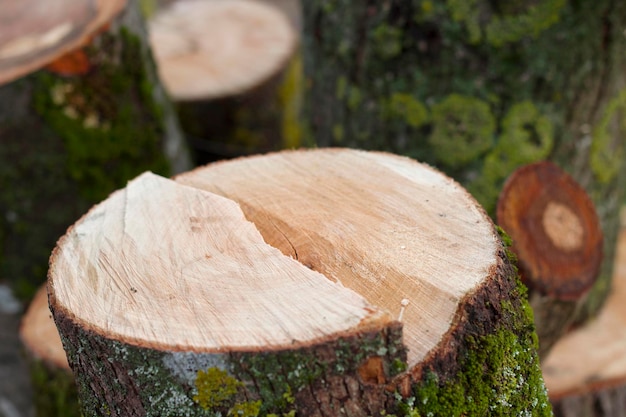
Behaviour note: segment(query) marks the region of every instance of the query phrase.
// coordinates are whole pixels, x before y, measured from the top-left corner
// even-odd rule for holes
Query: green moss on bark
[[[470,162],[492,147],[495,130],[495,121],[488,104],[476,98],[453,94],[434,106],[432,110],[433,130],[429,138],[430,143],[438,160],[447,166],[462,167]]]
[[[35,109],[53,130],[63,139],[67,154],[67,168],[69,175],[79,184],[82,196],[91,201],[96,202],[104,198],[114,190],[123,186],[127,180],[147,170],[164,175],[169,175],[169,166],[162,152],[164,129],[160,108],[154,101],[152,86],[147,78],[144,61],[139,40],[127,30],[121,29],[119,34],[102,34],[96,43],[87,48],[87,53],[94,68],[90,73],[80,77],[66,79],[43,72],[37,74],[37,85],[35,91]]]
[[[429,374],[424,384],[417,386],[414,390],[413,408],[418,410],[422,416],[437,416],[442,415],[451,416],[480,415],[519,416],[552,416],[551,407],[543,382],[536,353],[536,340],[526,340],[507,330],[500,330],[496,333],[479,338],[470,337],[466,340],[469,350],[462,366],[463,370],[458,379],[441,384],[436,374]],[[412,407],[402,407],[406,413]]]

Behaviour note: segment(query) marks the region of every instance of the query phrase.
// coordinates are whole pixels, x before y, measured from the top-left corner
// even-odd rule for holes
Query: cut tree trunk
[[[77,381],[85,416],[205,415],[360,416],[405,415],[551,415],[536,353],[537,341],[524,291],[492,222],[471,196],[456,183],[428,166],[395,155],[346,150],[318,150],[274,154],[220,163],[187,173],[173,181],[146,173],[93,208],[62,237],[52,256],[49,280],[50,305]]]
[[[145,29],[136,2],[87,0],[81,1],[58,0],[53,8],[44,0],[7,0],[2,3],[3,22],[0,26],[0,190],[0,276],[11,281],[18,295],[28,299],[45,279],[48,257],[57,239],[78,216],[131,178],[148,169],[165,174],[189,169],[190,165],[175,114],[159,82],[146,41]]]
[[[576,311],[584,301],[585,297],[596,281],[602,259],[602,247],[603,237],[598,217],[593,204],[583,188],[570,176],[553,163],[545,161],[524,166],[513,172],[504,185],[497,204],[497,222],[512,239],[512,252],[516,254],[523,282],[529,287],[530,304],[533,309],[535,321],[540,343],[540,357],[544,357],[552,346],[571,325]]]
[[[159,11],[150,21],[149,27],[151,42],[161,77],[168,92],[177,103],[182,126],[196,153],[196,163],[201,164],[214,160],[262,151],[284,148],[283,131],[289,120],[296,117],[289,80],[285,71],[296,49],[297,33],[285,13],[263,2],[251,0],[214,0],[210,1],[180,0]]]
[[[595,320],[583,327],[567,335],[557,343],[542,365],[544,375],[556,416],[561,417],[621,417],[626,415],[626,229],[622,228],[618,249],[611,293],[603,309]]]
[[[50,416],[79,417],[80,415],[76,386],[57,330],[54,323],[48,304],[46,286],[42,285],[31,302],[22,320],[20,328],[20,337],[26,350],[30,365],[31,379],[34,391],[33,399],[37,416],[44,417]]]
[[[343,1],[312,0],[303,2],[303,44],[305,91],[304,114],[312,140],[319,146],[334,145],[386,150],[409,155],[436,166],[465,185],[492,216],[505,177],[522,165],[546,159],[556,162],[586,189],[597,207],[604,234],[605,259],[601,274],[577,320],[581,321],[599,309],[610,286],[611,271],[618,224],[618,211],[626,189],[625,127],[626,97],[626,37],[622,34],[626,17],[626,2],[609,0],[590,2],[567,0],[539,0],[530,2],[474,0],[470,1]]]

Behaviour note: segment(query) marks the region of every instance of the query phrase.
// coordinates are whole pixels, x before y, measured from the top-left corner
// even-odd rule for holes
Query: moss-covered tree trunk
[[[622,33],[626,18],[626,3],[618,1],[540,0],[529,2],[509,0],[499,2],[446,0],[383,1],[315,0],[303,2],[304,28],[305,115],[311,140],[319,146],[337,145],[388,150],[409,155],[440,168],[464,184],[492,215],[503,180],[519,165],[545,159],[554,160],[587,189],[597,207],[605,235],[604,247],[605,259],[598,283],[590,295],[583,316],[598,310],[609,287],[618,221],[618,206],[623,202],[626,173],[623,136],[626,117],[626,39]]]
[[[146,39],[144,24],[135,1],[130,1],[121,12],[90,32],[73,36],[88,38],[79,46],[73,46],[67,55],[50,56],[38,64],[38,68],[0,86],[0,190],[0,275],[12,283],[18,295],[28,298],[45,279],[48,258],[56,240],[71,223],[94,203],[125,184],[127,180],[146,170],[167,174],[189,169],[189,162],[177,120],[158,80]],[[0,58],[0,78],[41,52],[35,51],[24,57]],[[78,29],[90,26],[88,14],[87,21],[72,22]],[[0,50],[7,53],[9,46],[0,45]],[[102,8],[111,8],[112,2]]]
[[[413,416],[552,415],[539,366],[532,314],[512,264],[492,222],[465,189],[437,171],[409,159],[389,154],[329,149],[281,153],[213,164],[169,180],[145,173],[89,211],[60,240],[52,256],[49,283],[50,305],[77,381],[85,416],[309,416],[320,417]]]

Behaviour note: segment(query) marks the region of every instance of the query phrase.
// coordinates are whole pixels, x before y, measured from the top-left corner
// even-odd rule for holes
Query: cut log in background
[[[49,254],[58,238],[72,222],[92,205],[123,185],[129,179],[148,169],[165,174],[185,170],[190,167],[177,121],[158,79],[147,44],[144,23],[135,1],[56,1],[53,8],[48,1],[4,0],[2,4],[2,24],[0,28],[0,190],[0,279],[7,279],[21,298],[28,299],[45,279]]]
[[[596,281],[602,259],[602,248],[603,236],[594,206],[584,189],[570,176],[553,163],[545,161],[520,167],[508,178],[500,195],[497,207],[497,222],[512,239],[512,251],[516,254],[523,282],[529,287],[530,304],[533,309],[540,346],[540,356],[544,357],[551,347],[571,326],[577,310],[584,302],[587,294]]]
[[[282,153],[215,164],[169,180],[148,173],[141,176],[97,206],[75,224],[61,240],[52,257],[49,286],[51,307],[78,384],[85,416],[204,415],[209,411],[230,415],[380,416],[384,414],[419,415],[551,415],[539,367],[532,318],[522,287],[491,221],[468,193],[451,180],[425,165],[395,155],[344,150],[320,150]]]
[[[289,129],[296,122],[299,106],[297,93],[294,89],[294,79],[301,70],[299,58],[294,55],[298,41],[298,34],[286,13],[262,1],[246,0],[179,0],[161,9],[150,19],[149,32],[160,74],[166,88],[176,102],[183,129],[196,154],[196,164],[202,164],[214,160],[298,145],[299,141]]]
[[[626,159],[624,155],[624,119],[626,115],[626,39],[622,33],[626,19],[626,3],[607,0],[588,2],[562,0],[540,0],[524,4],[518,1],[395,1],[381,2],[312,0],[303,2],[304,108],[311,139],[320,146],[335,145],[394,151],[434,165],[460,181],[492,214],[504,179],[519,166],[548,158],[557,163],[588,191],[598,210],[604,236],[605,257],[599,279],[590,294],[578,322],[599,309],[609,288],[618,224],[618,210],[624,199],[626,187]]]
[[[59,334],[53,320],[48,304],[46,285],[42,285],[32,300],[26,313],[23,317],[20,327],[20,338],[26,351],[29,362],[34,394],[33,399],[37,417],[80,417],[77,392],[75,382],[64,351]]]
[[[603,309],[595,320],[562,338],[554,347],[542,365],[544,375],[554,407],[555,417],[611,417],[624,416],[626,407],[626,230],[623,224],[618,247],[612,291]]]

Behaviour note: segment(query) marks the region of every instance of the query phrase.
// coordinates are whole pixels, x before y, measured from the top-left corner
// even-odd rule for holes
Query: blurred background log
[[[556,417],[609,417],[624,416],[626,406],[626,224],[622,224],[613,279],[613,287],[605,305],[596,319],[562,338],[554,347],[542,365],[543,372]]]
[[[0,278],[7,280],[21,299],[29,299],[45,279],[49,254],[58,236],[89,207],[139,173],[148,170],[168,174],[188,169],[190,163],[176,117],[157,77],[147,42],[143,18],[135,1],[57,1],[52,9],[48,1],[4,0],[2,4],[2,23],[0,30],[0,186],[3,191],[0,196]]]
[[[319,146],[335,145],[387,150],[408,155],[436,166],[465,185],[493,216],[498,195],[506,177],[521,165],[548,159],[557,163],[585,188],[596,206],[604,234],[605,259],[599,277],[576,321],[583,321],[599,309],[609,289],[618,225],[618,213],[626,188],[625,128],[626,96],[626,41],[623,32],[626,15],[626,3],[609,0],[594,2],[545,0],[523,3],[516,0],[499,1],[392,1],[382,2],[310,0],[303,3],[303,46],[305,90],[304,117],[311,140]]]
[[[41,417],[80,417],[77,392],[75,382],[64,351],[58,331],[54,323],[48,304],[48,298],[45,284],[38,290],[21,322],[20,329],[20,338],[27,354],[34,393],[33,397],[36,416]]]
[[[508,234],[512,242],[511,250],[516,254],[522,279],[529,288],[530,303],[533,310],[540,346],[540,357],[544,358],[552,346],[571,326],[577,310],[585,302],[587,294],[596,282],[602,258],[603,236],[594,206],[584,189],[570,176],[553,163],[544,161],[523,166],[515,171],[508,178],[498,200],[496,218],[498,223]]]
[[[161,77],[167,90],[176,102],[182,126],[190,144],[195,151],[195,164],[202,164],[215,160],[299,145],[299,137],[294,137],[293,126],[297,119],[299,104],[298,91],[293,88],[299,84],[295,79],[301,70],[299,56],[295,54],[299,36],[292,19],[293,11],[286,12],[266,2],[250,0],[179,0],[159,9],[150,20],[149,29],[151,41]]]

